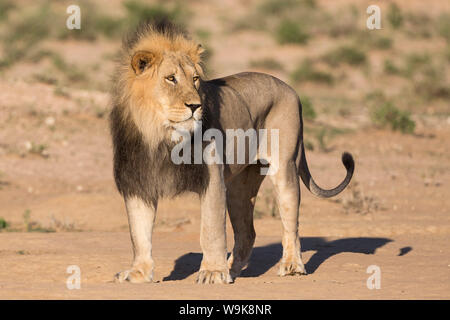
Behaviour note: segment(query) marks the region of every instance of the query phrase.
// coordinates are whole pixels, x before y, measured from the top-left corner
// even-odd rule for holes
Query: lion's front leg
[[[152,282],[153,278],[152,241],[152,234],[156,210],[156,205],[149,205],[144,201],[136,197],[133,197],[125,200],[134,255],[134,259],[131,269],[117,273],[115,277],[116,282],[121,282],[128,281],[133,283]]]
[[[201,220],[200,241],[203,253],[203,257],[197,279],[197,283],[232,283],[227,264],[226,223],[226,192],[223,174],[223,165],[214,164],[208,166],[210,178],[209,184],[207,189],[201,198]]]

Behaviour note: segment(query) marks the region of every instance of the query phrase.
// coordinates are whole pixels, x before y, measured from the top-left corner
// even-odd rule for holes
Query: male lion
[[[163,197],[172,197],[186,191],[199,193],[201,201],[201,230],[200,239],[203,257],[197,279],[197,283],[231,283],[246,265],[250,256],[255,238],[253,222],[253,212],[256,194],[265,176],[260,173],[263,163],[273,165],[271,154],[264,158],[258,154],[258,161],[244,164],[174,164],[171,158],[171,151],[176,142],[172,135],[175,130],[186,130],[190,132],[214,128],[226,135],[226,129],[279,129],[278,161],[277,168],[270,177],[275,188],[284,231],[282,241],[283,253],[279,269],[280,276],[306,273],[302,260],[298,229],[298,222],[300,199],[299,176],[311,192],[320,197],[331,197],[341,192],[350,182],[354,169],[354,160],[348,152],[343,154],[342,161],[347,171],[345,179],[334,189],[324,190],[317,186],[309,173],[303,142],[302,107],[296,91],[280,80],[267,74],[246,72],[208,81],[202,78],[201,57],[202,47],[190,39],[182,30],[168,22],[144,23],[124,41],[123,52],[114,80],[110,121],[114,152],[114,175],[117,187],[125,201],[134,253],[134,259],[131,269],[117,274],[116,281],[149,282],[153,279],[152,232],[158,200]],[[228,210],[234,233],[234,249],[227,262],[226,234],[225,230],[226,210]]]

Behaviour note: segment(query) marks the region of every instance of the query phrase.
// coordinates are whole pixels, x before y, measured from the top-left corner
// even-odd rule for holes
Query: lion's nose
[[[196,110],[197,109],[201,107],[201,104],[191,104],[185,103],[186,107],[190,108],[193,114]]]

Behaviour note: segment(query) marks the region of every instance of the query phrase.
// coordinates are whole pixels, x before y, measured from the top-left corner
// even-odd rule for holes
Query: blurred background
[[[345,172],[338,160],[345,148],[356,156],[356,176],[348,192],[334,200],[320,202],[306,194],[303,206],[311,215],[318,211],[337,216],[369,216],[376,212],[392,222],[394,210],[404,212],[403,218],[415,210],[426,214],[432,204],[436,214],[446,214],[444,191],[448,186],[450,107],[450,2],[442,0],[367,1],[363,0],[246,0],[140,1],[136,0],[60,1],[0,1],[0,231],[43,231],[127,230],[127,223],[122,202],[116,191],[112,177],[112,158],[107,119],[109,108],[108,91],[115,58],[119,51],[123,34],[143,19],[166,17],[184,26],[206,49],[205,61],[207,77],[211,79],[243,71],[266,72],[280,78],[297,90],[302,101],[305,124],[304,132],[310,166],[319,185],[333,187]],[[158,227],[171,230],[191,224],[199,216],[196,197],[162,206]],[[255,217],[277,219],[277,213],[270,185],[265,185],[258,201]],[[370,30],[366,28],[367,6],[377,4],[381,9],[381,30]],[[67,7],[74,4],[81,7],[81,30],[66,29]],[[428,191],[430,195],[428,202],[418,202],[418,198]],[[411,192],[412,185],[421,187]]]

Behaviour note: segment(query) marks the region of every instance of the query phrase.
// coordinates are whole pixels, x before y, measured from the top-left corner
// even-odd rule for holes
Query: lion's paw
[[[135,269],[130,269],[132,270],[128,270],[120,272],[115,275],[115,282],[119,283],[128,282],[135,283],[139,283],[152,282],[152,278],[153,278],[151,273],[144,274],[142,271]]]
[[[196,282],[196,283],[201,284],[228,284],[233,282],[232,278],[228,272],[218,271],[200,270],[197,277]]]
[[[307,273],[305,268],[304,265],[296,262],[281,262],[278,274],[279,276],[296,275],[306,275]]]

